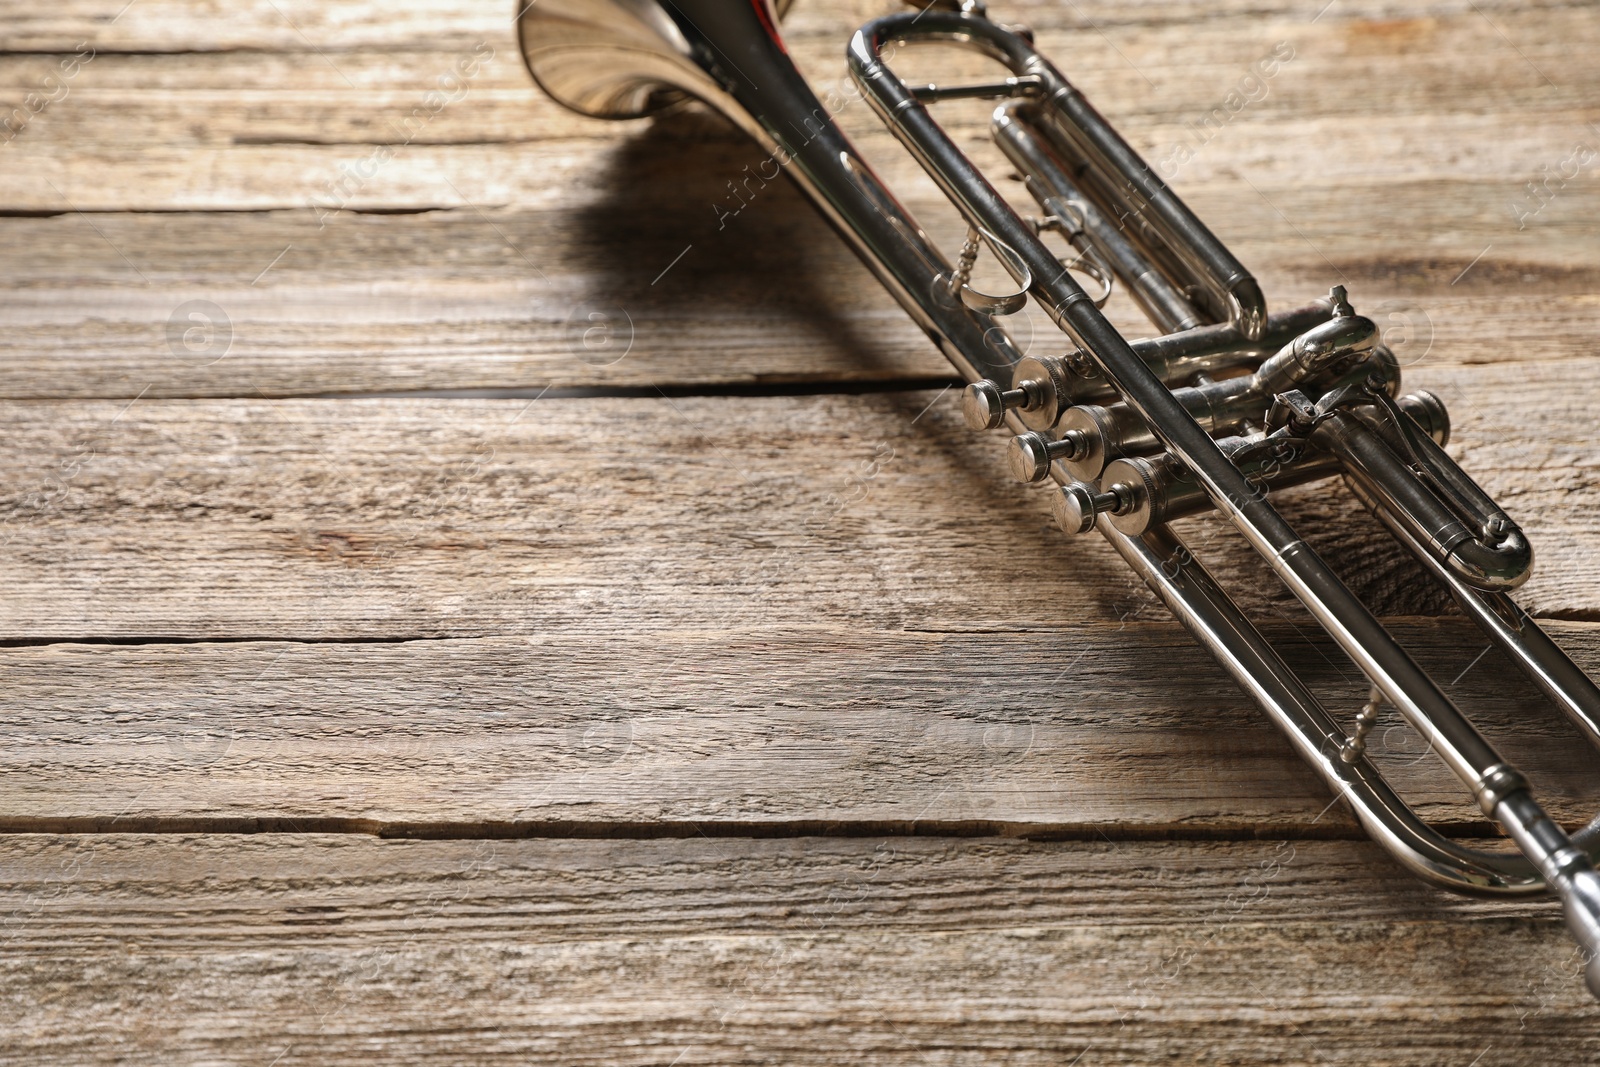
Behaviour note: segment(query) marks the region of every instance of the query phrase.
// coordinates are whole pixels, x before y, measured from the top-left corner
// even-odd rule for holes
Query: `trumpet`
[[[953,204],[968,228],[952,264],[846,139],[789,58],[777,28],[787,0],[546,0],[519,13],[520,48],[535,80],[555,101],[594,118],[638,118],[694,98],[716,109],[770,153],[966,380],[962,413],[973,430],[1007,429],[1007,464],[1022,482],[1051,482],[1054,516],[1066,535],[1100,534],[1269,716],[1378,843],[1417,876],[1453,891],[1495,897],[1554,893],[1587,960],[1587,987],[1600,998],[1600,818],[1569,836],[1535,800],[1526,776],[1508,763],[1272,505],[1271,490],[1338,477],[1546,696],[1600,749],[1600,690],[1508,595],[1530,575],[1533,549],[1520,527],[1444,450],[1451,424],[1438,396],[1401,391],[1398,361],[1341,286],[1313,306],[1270,313],[1258,282],[1033,43],[1029,30],[990,19],[981,0],[948,0],[870,21],[848,43],[848,69],[862,96]],[[1370,682],[1369,695],[1348,728],[1326,710],[1175,533],[1173,520],[1211,513],[1236,529]],[[1471,848],[1440,834],[1405,804],[1372,764],[1365,742],[1385,705],[1400,712],[1516,846],[1516,852]],[[1039,210],[1027,215],[1002,197],[930,113],[941,100],[997,100],[990,131]],[[995,62],[1004,76],[968,84],[907,84],[888,64],[902,49],[936,42],[968,48]],[[1023,355],[1001,321],[1032,302],[1064,332],[1063,355]],[[1114,286],[1124,287],[1160,332],[1151,339],[1127,340],[1100,311]],[[1015,284],[992,293],[972,283],[977,257],[987,254]]]

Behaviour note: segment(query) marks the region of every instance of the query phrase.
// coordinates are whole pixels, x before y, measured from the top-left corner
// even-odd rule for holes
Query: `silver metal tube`
[[[1167,382],[1180,383],[1190,380],[1197,374],[1211,374],[1234,367],[1257,364],[1293,338],[1327,320],[1332,312],[1325,301],[1299,308],[1270,314],[1261,338],[1255,342],[1247,341],[1231,325],[1223,324],[1201,326],[1181,332],[1130,341],[1130,345],[1157,375]]]
[[[1121,231],[1081,189],[1071,182],[1063,168],[1050,158],[1050,150],[1019,114],[1020,104],[1012,103],[997,109],[990,126],[1005,155],[1028,179],[1028,189],[1048,212],[1052,198],[1063,202],[1080,215],[1088,239],[1101,253],[1162,333],[1174,333],[1205,324],[1184,294]]]
[[[873,20],[852,39],[849,52],[852,73],[863,88],[876,95],[870,83],[883,76],[894,83],[882,86],[894,100],[879,112],[894,131],[901,126],[901,113],[921,106],[911,91],[882,65],[881,52],[892,40],[948,40],[977,49],[1008,65],[1016,75],[1038,80],[1038,99],[1050,105],[1039,112],[1056,147],[1081,154],[1089,165],[1083,177],[1108,176],[1102,192],[1119,205],[1118,216],[1136,219],[1147,225],[1158,246],[1178,259],[1227,308],[1229,321],[1246,339],[1260,338],[1267,312],[1264,298],[1253,277],[1072,85],[1022,39],[983,17],[931,10]]]
[[[1409,528],[1398,520],[1387,507],[1358,482],[1349,486],[1401,544],[1405,545],[1422,564],[1449,589],[1463,611],[1569,719],[1596,748],[1600,750],[1600,689],[1510,596],[1475,588],[1460,580],[1437,556],[1415,540]]]
[[[1442,560],[1455,577],[1478,583],[1482,588],[1500,590],[1516,587],[1528,578],[1532,562],[1532,548],[1522,532],[1513,528],[1498,545],[1485,542],[1482,531],[1487,512],[1499,510],[1478,489],[1477,494],[1486,506],[1472,515],[1472,525],[1440,496],[1420,484],[1411,466],[1353,411],[1342,410],[1332,413],[1312,434],[1312,441],[1326,440],[1334,446],[1328,450],[1342,458],[1353,481],[1362,483],[1368,497],[1400,501],[1404,510],[1390,515],[1406,525],[1412,536],[1405,543],[1423,545]],[[1418,438],[1444,456],[1434,443],[1418,434]]]
[[[1163,526],[1135,539],[1122,534],[1102,515],[1096,527],[1190,632],[1287,735],[1299,753],[1353,811],[1365,830],[1413,873],[1437,885],[1471,895],[1516,896],[1542,893],[1548,887],[1526,857],[1471,849],[1444,838],[1417,818],[1364,758],[1348,764],[1339,757],[1345,733],[1181,541]]]

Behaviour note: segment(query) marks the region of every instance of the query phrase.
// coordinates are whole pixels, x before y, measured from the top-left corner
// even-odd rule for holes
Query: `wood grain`
[[[113,22],[28,12],[15,46],[64,51],[88,35],[102,49],[54,103],[4,147],[0,209],[47,216],[11,219],[0,235],[9,300],[0,313],[0,396],[286,395],[410,390],[897,381],[949,371],[791,190],[771,185],[727,226],[717,226],[729,182],[759,159],[752,149],[699,123],[606,125],[566,113],[538,95],[520,68],[507,21],[480,5],[409,9],[405,19],[353,5],[335,19],[290,5],[212,12],[141,2]],[[1293,6],[1196,12],[1179,4],[1120,9],[1031,5],[1044,44],[1072,57],[1071,73],[1152,159],[1165,160],[1267,47],[1283,39],[1297,50],[1261,100],[1248,106],[1173,176],[1179,190],[1260,275],[1275,304],[1298,303],[1341,281],[1392,330],[1428,334],[1428,359],[1474,363],[1533,358],[1582,361],[1594,332],[1596,185],[1582,174],[1542,211],[1518,223],[1526,185],[1593,135],[1587,108],[1597,74],[1560,58],[1600,32],[1580,6],[1486,12],[1447,5],[1404,11],[1341,4],[1313,22]],[[442,69],[481,40],[494,51],[464,96],[426,124],[330,221],[307,207],[377,144],[390,143]],[[838,116],[939,239],[953,247],[960,233],[921,177],[860,105],[842,107]],[[839,42],[873,5],[802,5],[791,27],[796,55],[823,88],[840,84]],[[230,317],[227,357],[175,358],[167,324],[182,303],[210,299]],[[580,342],[596,308],[618,309],[631,343],[596,358]],[[0,82],[25,95],[60,58],[32,53],[0,58]],[[978,150],[984,106],[947,112],[959,140]],[[1024,344],[1051,345],[1043,319],[1017,324]],[[1113,302],[1114,317],[1137,334],[1147,330],[1126,302]],[[448,10],[450,30],[419,39],[415,29]],[[147,55],[188,46],[227,51]]]
[[[0,556],[0,635],[11,640],[294,637],[336,640],[723,629],[784,623],[915,630],[1052,629],[1125,618],[1160,619],[1165,614],[1097,538],[1064,543],[1039,492],[1023,492],[1004,471],[1000,437],[975,435],[960,425],[955,393],[928,392],[861,396],[500,400],[34,402],[4,404],[4,554]],[[1596,618],[1595,458],[1587,431],[1588,394],[1558,368],[1432,368],[1426,380],[1456,412],[1459,457],[1528,529],[1540,559],[1522,602],[1543,615]],[[1281,508],[1384,614],[1435,614],[1445,606],[1411,561],[1335,485],[1280,494]],[[1189,524],[1196,550],[1250,610],[1287,619],[1287,600],[1243,542],[1198,519]],[[1469,377],[1522,415],[1510,423],[1477,408],[1454,383]]]
[[[1173,624],[1018,632],[912,633],[770,630],[576,635],[368,644],[261,642],[123,647],[60,645],[5,650],[0,715],[10,726],[0,754],[0,830],[337,830],[403,835],[667,836],[887,832],[1086,837],[1353,835],[1355,826],[1278,733],[1189,638]],[[1594,753],[1475,636],[1460,624],[1414,622],[1397,632],[1512,760],[1532,772],[1541,797],[1570,825],[1595,816]],[[1387,715],[1372,743],[1373,756],[1418,807],[1451,832],[1489,832],[1464,791],[1397,715]],[[1330,708],[1350,721],[1365,689],[1332,649],[1282,626],[1271,634]],[[1600,665],[1600,627],[1565,623],[1555,634],[1590,671]]]
[[[103,0],[70,0],[45,8],[17,8],[8,51],[61,51],[86,38],[104,51],[167,52],[251,49],[301,53],[314,46],[335,52],[367,47],[396,52],[451,49],[487,34],[505,31],[515,8],[458,0],[421,0],[396,13],[375,4],[352,3],[331,14],[310,0],[260,0],[225,6],[172,0],[144,0],[128,11]],[[1099,29],[1110,35],[1134,36],[1222,24],[1246,25],[1273,20],[1310,23],[1314,14],[1292,0],[1156,0],[1132,4],[1095,0],[1064,6],[1048,0],[1016,0],[1011,10],[1041,30]],[[1470,6],[1444,0],[1404,5],[1388,0],[1351,0],[1323,17],[1377,25],[1359,27],[1354,37],[1369,48],[1392,52],[1410,50],[1437,22],[1471,11]],[[828,35],[836,47],[840,24],[854,26],[885,11],[876,0],[819,0],[794,6],[785,21],[785,37],[796,40]],[[1537,31],[1537,20],[1583,9],[1573,0],[1543,0],[1492,9],[1499,22]],[[1546,33],[1541,43],[1559,55],[1560,35]],[[1417,16],[1409,25],[1397,15]]]
[[[1461,902],[1396,877],[1371,844],[1338,842],[1076,844],[908,839],[749,841],[382,841],[346,836],[114,836],[0,838],[6,941],[0,980],[11,1052],[33,1063],[351,1063],[472,1059],[476,1063],[954,1063],[1186,1062],[1403,1064],[1492,1062],[1537,1065],[1593,1062],[1597,1009],[1578,993],[1572,956],[1550,905]]]
[[[663,192],[632,198],[575,230],[571,216],[546,213],[451,211],[402,216],[349,214],[320,231],[311,213],[60,216],[9,220],[0,233],[9,298],[0,316],[0,392],[11,398],[278,396],[442,389],[687,388],[786,383],[896,382],[950,375],[949,368],[796,194],[775,185],[765,210],[718,234],[712,212],[686,220]],[[1577,193],[1559,205],[1583,221],[1562,223],[1589,260],[1563,263],[1558,242],[1542,231],[1538,243],[1509,244],[1499,231],[1500,193],[1483,189],[1470,205],[1426,185],[1383,193],[1396,212],[1457,212],[1489,220],[1430,248],[1370,232],[1393,222],[1374,218],[1346,237],[1336,231],[1353,220],[1315,191],[1272,193],[1276,205],[1304,226],[1314,214],[1324,221],[1315,246],[1277,244],[1263,213],[1234,203],[1231,237],[1250,237],[1248,259],[1268,282],[1277,307],[1311,300],[1335,281],[1348,285],[1406,353],[1414,377],[1432,365],[1553,363],[1577,389],[1594,389],[1588,362],[1597,311],[1590,205]],[[189,349],[169,335],[181,304],[208,299],[227,317],[229,337],[217,347]],[[1056,345],[1042,317],[1029,312],[1016,325],[1019,341],[1040,352]],[[611,333],[590,336],[594,310],[611,312]],[[1477,403],[1494,407],[1493,382],[1472,386]],[[687,247],[691,251],[653,286],[651,280]],[[1122,308],[1121,318],[1133,335],[1148,333]],[[781,274],[791,282],[776,293],[764,280]],[[712,204],[716,189],[707,182],[698,199]]]

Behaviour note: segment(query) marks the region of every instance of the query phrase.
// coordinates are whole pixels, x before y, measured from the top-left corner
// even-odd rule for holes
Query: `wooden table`
[[[0,830],[0,1060],[19,1063],[919,1064],[1082,1063],[1590,1064],[1600,1052],[1600,1023],[1553,905],[1468,902],[1418,886],[1366,840],[1286,744],[1100,543],[1063,543],[1040,496],[1008,481],[998,439],[962,429],[947,367],[785,182],[729,193],[761,154],[705,121],[593,124],[540,98],[518,60],[506,3],[66,0],[7,6],[0,77],[16,128],[0,151],[3,271]],[[1342,282],[1455,416],[1453,451],[1527,526],[1540,556],[1523,600],[1590,669],[1600,669],[1600,456],[1595,449],[1600,273],[1600,20],[1581,4],[995,1],[1038,28],[1041,43],[1288,307]],[[1397,626],[1570,824],[1594,813],[1596,762],[1338,490],[1282,493],[1283,507]],[[1229,535],[1190,526],[1210,559],[1331,704],[1354,715],[1362,686]],[[1492,833],[1408,728],[1389,718],[1373,746],[1424,812],[1462,838]],[[789,40],[816,85],[842,85],[844,41],[879,0],[798,0]],[[960,232],[859,102],[839,117],[947,249]],[[958,138],[980,151],[983,111],[954,110]],[[1288,47],[1270,78],[1247,81],[1257,60]]]

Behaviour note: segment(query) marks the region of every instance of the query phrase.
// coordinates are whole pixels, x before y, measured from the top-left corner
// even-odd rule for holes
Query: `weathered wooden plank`
[[[1405,880],[1367,844],[1324,842],[1065,844],[925,839],[623,842],[522,841],[410,842],[331,836],[10,838],[0,841],[7,943],[0,971],[10,1053],[34,1063],[247,1061],[332,1064],[469,1058],[475,1063],[1026,1063],[1194,1061],[1380,1064],[1467,1063],[1490,1052],[1498,1064],[1589,1064],[1596,1053],[1596,1008],[1579,989],[1575,958],[1550,904],[1494,905],[1449,899]]]
[[[836,823],[1078,833],[1095,824],[1242,833],[1255,825],[1314,826],[1328,804],[1320,786],[1179,631],[1136,624],[1163,614],[1100,544],[1063,545],[1034,497],[1007,488],[994,445],[955,426],[951,394],[858,397],[500,401],[31,403],[10,405],[5,445],[11,490],[0,596],[9,639],[382,641],[503,634],[485,644],[21,649],[9,654],[8,720],[19,724],[2,785],[15,826],[100,826],[113,815],[221,826],[285,818],[379,825],[522,823],[644,833],[659,823],[810,828]],[[1462,457],[1526,520],[1544,567],[1525,599],[1541,609],[1593,619],[1593,464],[1571,388],[1549,434],[1533,422],[1504,427],[1463,406]],[[1331,491],[1284,494],[1287,509],[1385,611],[1437,609],[1404,560]],[[1589,755],[1555,725],[1520,730],[1543,713],[1500,683],[1486,705],[1495,736],[1532,747],[1518,762],[1546,770],[1558,812],[1586,817]],[[1292,617],[1236,543],[1211,531],[1196,540],[1242,599],[1273,621]],[[1457,679],[1483,645],[1457,628],[1418,631],[1440,679]],[[1291,656],[1318,674],[1331,707],[1354,709],[1361,685],[1285,628]],[[1400,771],[1431,814],[1466,822],[1456,786],[1420,766]],[[1556,393],[1518,368],[1466,368],[1523,411],[1526,392]],[[1421,754],[1403,728],[1385,738],[1401,765]],[[1588,626],[1563,630],[1590,664]],[[1174,692],[1170,680],[1204,675],[1210,689]],[[1502,682],[1491,657],[1473,677]]]
[[[1243,111],[1225,117],[1227,135],[1277,117],[1345,119],[1381,114],[1383,126],[1324,131],[1323,139],[1351,136],[1382,141],[1414,120],[1499,122],[1516,138],[1527,131],[1505,121],[1508,115],[1568,116],[1581,134],[1595,73],[1563,62],[1568,49],[1593,41],[1597,28],[1582,8],[1500,11],[1494,21],[1470,6],[1419,17],[1374,20],[1342,6],[1311,22],[1302,11],[1271,13],[1254,9],[1219,18],[1172,10],[1158,23],[1094,19],[1087,48],[1082,8],[1046,4],[1034,19],[1043,47],[1067,58],[1072,74],[1138,137],[1146,126],[1199,122],[1233,90],[1252,63],[1281,42],[1280,61]],[[95,51],[61,40],[55,54],[0,55],[0,83],[19,95],[49,84],[49,99],[10,145],[23,148],[46,142],[135,146],[288,140],[324,143],[394,141],[397,128],[423,142],[615,137],[619,128],[570,115],[539,97],[521,66],[508,20],[477,24],[477,38],[447,32],[426,43],[391,41],[333,52],[308,38],[287,55],[261,40],[239,54],[121,55],[101,43]],[[836,5],[803,5],[787,29],[792,52],[820,90],[845,92],[843,44],[859,18],[885,9],[873,2],[852,13]],[[420,99],[465,56],[471,71],[443,109],[431,109],[423,129],[409,122]],[[923,60],[912,50],[900,62],[937,71],[979,70],[978,62],[953,52]],[[1517,154],[1457,141],[1456,156],[1484,165],[1514,161]],[[989,109],[981,105],[940,109],[966,133],[981,126]],[[840,119],[857,131],[878,131],[864,108],[847,106]],[[382,10],[351,6],[349,24]],[[292,33],[287,17],[274,10],[275,30]],[[1541,63],[1561,72],[1559,84],[1543,77]],[[191,9],[187,22],[194,28],[206,20]],[[233,32],[249,23],[228,13]],[[61,71],[64,56],[86,57]],[[1470,62],[1475,77],[1462,79],[1462,64]],[[1408,5],[1400,14],[1425,14]]]
[[[19,3],[8,5],[7,49],[21,51],[64,51],[85,39],[101,51],[145,51],[168,52],[262,49],[295,52],[334,52],[351,48],[433,49],[466,46],[487,34],[504,32],[516,8],[511,5],[474,3],[467,0],[428,0],[391,11],[377,4],[354,4],[332,9],[306,0],[250,0],[228,4],[174,0],[70,0],[46,9]]]
[[[171,52],[243,49],[300,52],[316,49],[333,53],[372,47],[395,51],[448,49],[505,29],[515,8],[451,0],[436,0],[408,5],[403,17],[376,3],[349,3],[331,12],[307,0],[257,0],[224,6],[172,0],[141,0],[125,9],[120,0],[73,0],[44,9],[14,4],[6,44],[9,51],[63,51],[87,39],[103,51]],[[1400,3],[1390,0],[1344,0],[1336,10],[1320,13],[1292,0],[1211,2],[1194,0],[1123,3],[1101,0],[1065,5],[1049,0],[1017,0],[1007,4],[1007,13],[1045,32],[1098,31],[1122,40],[1220,23],[1246,27],[1279,20],[1300,25],[1346,20],[1366,24],[1351,34],[1355,46],[1405,52],[1443,23],[1475,11],[1468,0]],[[880,0],[800,0],[785,21],[790,38],[821,36],[836,41],[841,28],[851,29],[888,9]],[[1536,2],[1488,8],[1498,25],[1520,28],[1518,16],[1555,19],[1583,5],[1573,0]],[[1561,56],[1559,38],[1532,42],[1520,33],[1516,42]]]
[[[694,386],[833,381],[883,382],[949,374],[949,366],[797,196],[775,188],[769,207],[719,234],[711,213],[682,220],[659,190],[580,227],[559,213],[442,212],[411,216],[346,215],[322,230],[308,211],[260,214],[122,215],[7,220],[0,230],[0,274],[9,292],[0,314],[0,394],[11,398],[289,395],[430,389]],[[1315,246],[1236,200],[1207,204],[1282,307],[1307,301],[1339,282],[1407,349],[1407,363],[1565,362],[1581,384],[1600,313],[1588,201],[1575,198],[1536,240],[1504,241],[1498,193],[1480,188],[1472,225],[1445,220],[1454,201],[1430,186],[1393,196],[1388,209],[1453,227],[1451,238],[1408,243],[1393,224],[1309,192],[1272,195],[1288,216],[1321,228]],[[184,336],[184,304],[207,299],[226,317],[226,334]],[[1019,341],[1044,351],[1055,346],[1053,327],[1031,310],[1014,328]],[[1127,307],[1116,316],[1135,337],[1150,332]],[[588,312],[608,314],[609,331],[596,335]],[[654,276],[689,246],[694,247],[653,286]],[[1497,401],[1486,393],[1472,402],[1491,409]]]
[[[373,142],[391,138],[440,61],[436,53],[413,53],[409,65],[364,51],[344,92],[322,84],[339,73],[323,69],[307,90],[271,91],[294,70],[282,56],[105,56],[7,146],[0,200],[9,210],[67,212],[59,217],[6,221],[7,306],[2,386],[8,395],[240,395],[425,388],[889,379],[945,372],[940,362],[788,190],[769,189],[724,232],[716,226],[727,180],[756,159],[745,145],[693,131],[594,124],[562,113],[528,86],[505,39],[469,93],[430,122],[413,143],[339,204],[433,215],[371,218],[343,211],[324,227],[306,201],[322,195]],[[1511,49],[1477,11],[1438,20],[1376,26],[1333,19],[1303,28],[1324,48],[1304,47],[1267,97],[1241,114],[1175,176],[1198,210],[1259,271],[1277,303],[1292,303],[1346,280],[1365,309],[1402,302],[1432,317],[1439,354],[1471,361],[1497,358],[1500,337],[1518,336],[1518,353],[1565,359],[1583,353],[1592,334],[1596,193],[1587,179],[1572,183],[1521,232],[1513,208],[1540,164],[1558,166],[1588,129],[1582,88],[1517,95],[1506,72],[1472,82],[1495,100],[1460,94],[1462,64],[1523,63],[1538,41],[1582,40],[1595,26],[1579,12],[1531,14]],[[1158,162],[1185,140],[1212,87],[1182,59],[1222,74],[1240,45],[1232,28],[1204,24],[1189,45],[1175,27],[1148,47],[1161,62],[1160,91],[1117,83],[1142,76],[1119,58],[1089,67],[1086,84]],[[193,298],[217,303],[234,331],[225,359],[172,358],[168,321]],[[627,313],[636,345],[624,361],[574,358],[574,336],[597,304]],[[1377,125],[1349,120],[1349,87],[1369,86],[1387,102],[1416,64],[1387,73],[1394,48],[1435,62],[1402,92],[1418,106]],[[846,107],[840,116],[897,179],[910,174],[862,107]],[[216,209],[221,215],[80,217],[72,208]],[[956,238],[917,180],[907,196],[947,244]],[[51,57],[13,57],[4,76],[24,88]],[[242,88],[226,88],[234,63],[247,66]],[[965,137],[983,109],[954,118]],[[773,304],[771,277],[791,282]],[[662,268],[691,253],[656,285]]]
[[[9,220],[0,232],[17,285],[6,304],[0,387],[11,396],[270,395],[424,389],[586,387],[837,381],[889,381],[952,375],[949,366],[806,206],[794,202],[783,214],[691,255],[655,287],[649,282],[696,238],[671,229],[626,238],[626,219],[597,240],[550,215],[346,216],[322,231],[310,213]],[[186,337],[186,307],[198,299],[220,331]],[[658,254],[652,278],[618,265]],[[804,272],[776,293],[770,280],[798,267]],[[137,275],[111,245],[137,256]]]
[[[154,145],[134,152],[122,145],[16,144],[4,193],[7,209],[14,212],[118,211],[256,211],[305,208],[309,200],[355,210],[416,211],[463,206],[581,210],[601,200],[613,187],[595,174],[616,169],[617,141],[593,137],[542,141],[538,150],[499,142],[448,144],[416,142],[390,152],[380,146],[333,144]],[[1384,188],[1416,178],[1409,165],[1418,140],[1457,146],[1446,175],[1423,171],[1423,180],[1494,183],[1498,201],[1525,199],[1524,183],[1538,178],[1540,164],[1555,170],[1572,151],[1574,139],[1595,138],[1577,111],[1534,120],[1514,114],[1443,122],[1430,116],[1394,121],[1382,136],[1356,135],[1331,118],[1312,123],[1297,119],[1258,122],[1228,130],[1226,145],[1208,145],[1180,170],[1179,191],[1198,200],[1220,183],[1232,198],[1257,202],[1243,178],[1270,194],[1294,185],[1344,190],[1343,198],[1359,205],[1364,198],[1350,185]],[[873,131],[860,137],[866,155],[914,207],[933,200],[928,179],[892,149],[885,133]],[[724,183],[746,178],[740,167],[760,164],[761,152],[717,138],[741,157],[723,173],[702,179],[712,194],[694,210],[711,214],[713,204],[738,209]],[[1138,146],[1154,156],[1184,141],[1184,128],[1171,125],[1144,130]],[[1516,231],[1516,218],[1504,205],[1494,213],[1505,231]],[[358,166],[372,173],[362,181],[339,185]]]
[[[1352,822],[1284,740],[1183,631],[1172,625],[1074,626],[1051,631],[949,634],[771,630],[628,635],[619,620],[602,634],[376,644],[63,645],[5,650],[0,708],[8,737],[0,750],[0,827],[15,830],[172,829],[355,829],[392,835],[510,833],[644,836],[896,832],[1054,836],[1356,833]],[[1596,757],[1527,687],[1466,625],[1415,622],[1400,627],[1402,638],[1516,764],[1527,767],[1557,817],[1581,825],[1594,815]],[[1388,716],[1372,742],[1374,757],[1427,816],[1459,831],[1483,827],[1465,792],[1398,716]],[[1325,641],[1312,646],[1297,629],[1275,628],[1275,638],[1330,708],[1351,719],[1366,689]],[[1600,665],[1600,628],[1560,623],[1555,633],[1591,671]]]
[[[1563,51],[1591,45],[1599,32],[1584,9],[1500,11],[1494,24],[1470,8],[1451,14],[1377,21],[1341,15],[1342,4],[1312,24],[1304,16],[1264,13],[1124,28],[1106,25],[1104,37],[1044,22],[1036,26],[1038,41],[1102,106],[1133,130],[1198,120],[1218,106],[1257,60],[1287,41],[1263,86],[1251,85],[1248,107],[1227,117],[1225,135],[1269,118],[1431,117],[1445,124],[1473,116],[1502,123],[1508,113],[1542,117],[1584,110],[1600,77],[1589,67],[1562,62]],[[587,119],[547,105],[522,67],[509,23],[496,23],[478,41],[447,35],[434,48],[340,51],[332,55],[299,50],[125,54],[61,44],[58,53],[0,53],[0,91],[17,98],[45,86],[49,101],[12,140],[13,148],[44,142],[109,145],[305,142],[382,144],[411,132],[419,141],[523,141],[563,138],[613,138],[631,128]],[[786,28],[792,54],[822,94],[847,92],[843,45],[855,24],[834,5],[806,4]],[[926,59],[906,52],[899,62],[944,74],[980,74],[986,61],[943,50]],[[421,129],[406,129],[406,120],[442,76],[452,101]],[[988,107],[940,109],[966,133],[981,124]],[[459,93],[450,75],[462,54],[476,60]],[[1539,79],[1540,60],[1562,75],[1558,84]],[[848,110],[845,118],[864,130],[876,128]],[[1497,25],[1515,37],[1515,48],[1494,32]],[[1050,5],[1043,12],[1070,13],[1068,5]],[[1473,64],[1473,77],[1463,78],[1462,63]]]
[[[1111,551],[1094,537],[1066,544],[1049,519],[1043,491],[1019,488],[1004,471],[1001,436],[971,434],[960,423],[953,391],[859,396],[551,400],[169,401],[4,404],[4,553],[0,555],[0,637],[14,639],[265,638],[383,639],[508,634],[719,629],[789,624],[908,629],[1002,629],[1164,616]],[[1529,530],[1541,562],[1521,599],[1540,614],[1594,618],[1596,458],[1587,432],[1596,386],[1564,365],[1430,369],[1417,382],[1439,390],[1458,420],[1457,455]],[[1442,599],[1335,483],[1278,494],[1283,511],[1386,614],[1437,613]],[[1286,600],[1240,540],[1194,519],[1196,549],[1249,609],[1279,616]],[[1496,397],[1488,412],[1462,397]]]
[[[751,152],[695,127],[591,126],[548,106],[520,78],[503,13],[479,5],[89,4],[72,1],[10,19],[4,48],[58,53],[0,59],[0,99],[19,98],[81,38],[99,51],[70,91],[1,151],[0,210],[62,214],[5,220],[0,396],[124,397],[114,404],[8,404],[1,638],[224,639],[229,644],[7,648],[0,809],[12,830],[363,829],[400,833],[692,835],[673,841],[378,842],[358,837],[13,837],[0,841],[7,1049],[41,1062],[434,1059],[531,1062],[1066,1062],[1087,1049],[1104,1061],[1588,1062],[1595,1028],[1552,908],[1449,903],[1377,867],[1368,844],[703,840],[714,835],[895,831],[1126,836],[1349,833],[1349,822],[1235,691],[1095,545],[1065,556],[1036,502],[1006,489],[992,446],[960,432],[935,394],[801,400],[160,404],[153,397],[489,387],[698,385],[919,377],[944,369],[791,194],[767,189],[718,242],[714,205]],[[1313,23],[1297,5],[1017,5],[1083,85],[1158,160],[1274,40],[1295,41],[1295,65],[1177,176],[1182,191],[1286,303],[1348,280],[1361,301],[1408,299],[1436,340],[1412,378],[1452,399],[1464,455],[1535,533],[1543,570],[1528,599],[1542,612],[1594,620],[1592,376],[1582,365],[1596,310],[1592,182],[1575,182],[1521,231],[1508,207],[1525,182],[1586,139],[1596,71],[1569,60],[1595,41],[1588,11],[1339,4]],[[1589,815],[1593,760],[1452,623],[1405,625],[1452,692],[1489,682],[1468,704],[1569,820]],[[350,204],[430,214],[314,218],[305,202],[386,138],[442,68],[483,40],[498,59]],[[1285,495],[1385,611],[1436,610],[1401,563],[1331,503]],[[1457,833],[1481,826],[1401,729],[1377,740],[1408,792]],[[836,82],[841,32],[882,7],[802,2],[790,35],[806,69]],[[603,300],[631,313],[635,346],[619,363],[573,347],[574,313]],[[173,350],[167,322],[191,298],[224,305],[236,336],[225,352]],[[1354,708],[1355,683],[1282,624],[1275,632],[1335,706]],[[884,167],[943,240],[954,236],[902,162]],[[1559,634],[1591,668],[1600,656],[1593,624],[1563,623]],[[1232,583],[1260,581],[1237,551],[1218,567]],[[231,55],[116,55],[192,47]]]

